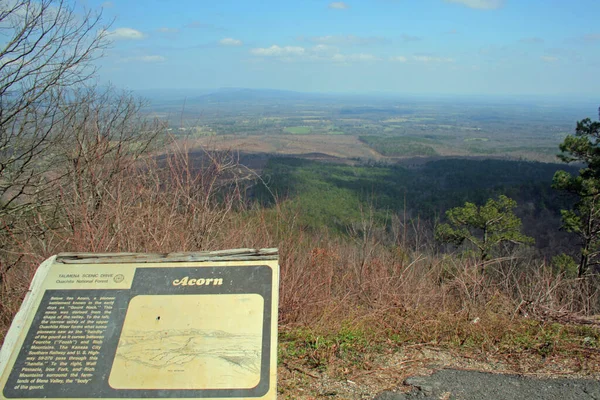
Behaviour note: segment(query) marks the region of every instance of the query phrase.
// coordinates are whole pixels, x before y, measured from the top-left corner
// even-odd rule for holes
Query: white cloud
[[[385,39],[380,37],[362,37],[351,35],[326,35],[328,36],[302,37],[298,40],[307,40],[313,43],[325,44],[330,45],[372,45],[385,42]]]
[[[497,9],[501,8],[504,4],[504,0],[445,0],[446,2],[453,3],[461,4],[467,7],[475,9]]]
[[[162,62],[166,61],[166,58],[164,56],[156,55],[147,55],[145,56],[139,57],[139,60],[143,62],[153,63],[158,62]]]
[[[406,42],[418,41],[422,40],[422,38],[417,36],[414,36],[406,34],[402,34],[401,37],[402,40]]]
[[[418,54],[411,57],[401,56],[394,56],[389,58],[390,61],[404,63],[411,62],[432,64],[435,63],[454,63],[456,59],[447,57],[439,57],[430,55],[422,54]]]
[[[141,32],[131,28],[116,28],[115,30],[105,32],[108,34],[109,38],[116,39],[137,40],[142,39],[146,36]]]
[[[380,59],[372,54],[359,53],[361,54],[351,54],[345,57],[349,60],[352,61],[376,61]]]
[[[456,59],[444,57],[439,57],[427,55],[415,55],[411,58],[416,62],[429,63],[454,63]]]
[[[332,2],[329,4],[329,8],[341,10],[350,8],[350,7],[347,3],[343,2],[339,1],[341,2]]]
[[[374,55],[361,53],[362,54],[352,54],[347,57],[352,61],[376,61],[380,59]]]
[[[101,4],[102,9],[103,8],[111,8],[115,5],[110,1],[106,1]]]
[[[154,63],[163,62],[167,60],[164,56],[156,55],[144,55],[146,56],[142,56],[134,58],[134,60],[140,61],[146,63]]]
[[[157,29],[158,32],[168,34],[174,34],[179,32],[179,29],[175,28],[165,27],[161,27]]]
[[[243,44],[244,43],[240,40],[231,38],[224,38],[219,41],[219,43],[220,45],[225,46],[242,46]]]
[[[545,62],[548,63],[553,63],[558,61],[559,59],[557,57],[551,56],[541,56],[540,59]]]
[[[322,54],[323,53],[338,53],[339,51],[338,47],[323,44],[320,44],[313,46],[311,50],[316,53]]]
[[[305,48],[297,46],[287,46],[281,47],[277,45],[272,46],[267,48],[255,48],[251,50],[252,54],[260,56],[274,57],[291,56],[297,56],[305,54],[306,50]]]
[[[377,61],[378,59],[376,56],[369,54],[362,53],[358,54],[352,54],[346,55],[338,53],[331,56],[331,61],[340,63],[353,62],[366,62]]]
[[[381,60],[377,56],[370,54],[364,53],[342,54],[337,47],[323,44],[318,44],[308,48],[297,46],[282,46],[274,45],[270,47],[262,48],[254,48],[250,50],[250,53],[256,56],[267,57],[286,62],[328,62],[339,63],[362,62],[371,62]]]

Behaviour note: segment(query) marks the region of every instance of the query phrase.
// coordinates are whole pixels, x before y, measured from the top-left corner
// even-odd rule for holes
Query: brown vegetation
[[[342,135],[320,135],[316,134],[302,135],[279,134],[277,135],[228,135],[208,136],[189,141],[190,148],[196,146],[247,152],[248,153],[262,153],[288,155],[312,155],[317,151],[322,155],[346,160],[359,158],[379,160],[383,157],[359,140],[356,136]]]
[[[125,251],[158,252],[212,250],[241,247],[280,247],[281,271],[280,325],[284,328],[302,326],[318,331],[365,324],[376,331],[398,335],[399,340],[422,343],[446,343],[465,340],[478,331],[485,349],[495,348],[514,322],[526,317],[544,321],[573,322],[598,312],[598,294],[593,282],[567,278],[524,253],[488,261],[483,274],[476,268],[479,263],[475,258],[437,255],[421,238],[426,236],[421,226],[404,227],[400,217],[393,234],[376,227],[365,211],[363,222],[349,231],[349,238],[330,235],[326,232],[309,232],[296,224],[296,215],[279,207],[266,209],[249,206],[244,200],[245,182],[236,178],[244,174],[230,153],[206,153],[201,165],[193,165],[186,149],[179,149],[156,161],[153,157],[129,164],[118,171],[114,170],[114,159],[109,157],[94,164],[94,171],[75,171],[71,174],[72,186],[63,185],[54,208],[39,210],[15,221],[2,238],[2,263],[4,267],[1,296],[3,331],[8,327],[36,267],[43,259],[62,251],[115,252]],[[108,170],[113,178],[100,185],[79,185],[90,176],[103,176]]]
[[[297,224],[297,214],[279,206],[268,209],[253,206],[244,200],[248,171],[240,167],[231,153],[209,152],[192,163],[188,151],[173,144],[174,151],[160,157],[149,157],[128,163],[116,174],[110,156],[95,163],[93,177],[112,171],[112,178],[100,186],[75,184],[90,174],[74,171],[72,185],[62,187],[50,214],[46,207],[17,220],[1,239],[2,284],[0,294],[0,333],[3,337],[41,260],[59,252],[163,252],[212,250],[243,247],[280,247],[280,394],[298,398],[297,388],[315,391],[315,378],[329,389],[333,382],[357,381],[370,394],[388,384],[435,361],[439,364],[440,350],[454,355],[442,365],[472,366],[473,356],[480,367],[502,361],[501,369],[522,372],[537,372],[597,374],[600,370],[600,333],[592,317],[600,306],[596,281],[571,279],[523,253],[487,261],[483,274],[477,257],[436,254],[431,244],[429,227],[406,223],[400,215],[389,232],[376,226],[367,210],[361,222],[349,229],[347,237],[306,230]]]

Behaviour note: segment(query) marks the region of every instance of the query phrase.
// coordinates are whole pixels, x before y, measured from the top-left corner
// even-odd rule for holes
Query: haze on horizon
[[[568,1],[564,0],[352,0],[336,2],[317,0],[287,2],[268,0],[257,2],[235,0],[166,2],[155,0],[108,1],[90,0],[84,4],[89,8],[102,8],[106,20],[115,19],[109,30],[113,42],[103,58],[99,59],[99,81],[130,89],[173,89],[230,87],[263,88],[310,92],[443,94],[588,96],[595,95],[600,88],[597,72],[600,65],[600,28],[582,22],[600,13],[600,2],[593,0]]]

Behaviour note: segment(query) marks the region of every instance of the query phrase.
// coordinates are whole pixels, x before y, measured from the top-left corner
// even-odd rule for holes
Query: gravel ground
[[[430,399],[441,400],[514,400],[518,399],[537,400],[600,400],[600,382],[595,380],[571,379],[538,379],[516,375],[496,374],[461,370],[443,369],[430,376],[420,376],[407,378],[404,383],[413,387],[413,391],[406,393],[384,392],[376,396],[373,400],[407,400],[415,398],[426,400]]]

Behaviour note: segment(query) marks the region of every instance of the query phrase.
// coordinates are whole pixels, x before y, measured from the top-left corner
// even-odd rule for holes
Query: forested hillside
[[[517,214],[524,222],[523,230],[536,238],[536,247],[549,257],[565,251],[573,251],[576,247],[570,237],[560,231],[560,210],[566,208],[574,201],[574,197],[552,189],[552,179],[556,171],[564,169],[577,174],[577,168],[563,165],[524,161],[448,159],[429,162],[417,168],[407,168],[400,165],[372,164],[339,165],[296,158],[271,158],[264,170],[263,177],[266,184],[256,186],[256,197],[268,206],[275,198],[301,210],[299,222],[309,229],[330,229],[343,235],[348,232],[348,228],[360,221],[362,213],[372,208],[374,216],[382,226],[389,226],[394,216],[414,222],[418,220],[429,227],[441,220],[448,209],[462,205],[467,201],[481,204],[503,193],[518,202]]]

